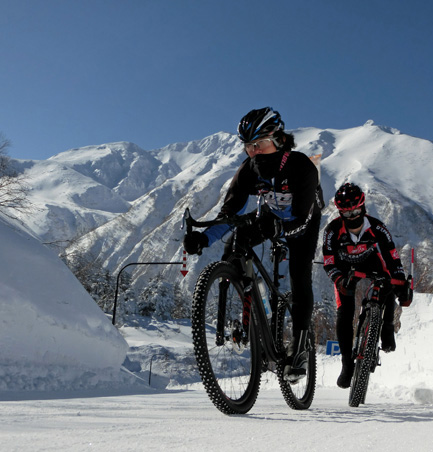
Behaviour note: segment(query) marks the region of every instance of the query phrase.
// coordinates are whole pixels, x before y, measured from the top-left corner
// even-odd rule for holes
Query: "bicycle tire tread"
[[[229,415],[234,414],[244,414],[250,410],[254,404],[257,398],[260,386],[260,352],[256,351],[253,357],[257,362],[252,364],[253,371],[250,383],[244,397],[239,400],[231,400],[222,390],[215,376],[209,356],[205,332],[205,317],[207,292],[211,284],[218,278],[229,278],[240,285],[240,281],[236,281],[237,275],[237,271],[233,265],[224,261],[218,261],[210,264],[202,270],[196,284],[193,297],[192,310],[192,332],[194,351],[198,368],[203,384],[208,395],[213,404],[222,412]],[[258,337],[253,333],[250,339],[253,343],[252,347],[260,348]]]
[[[372,304],[368,310],[361,331],[361,335],[357,352],[357,357],[355,363],[355,369],[349,396],[349,406],[353,407],[357,407],[365,402],[373,359],[375,359],[377,342],[380,329],[381,318],[379,306]]]

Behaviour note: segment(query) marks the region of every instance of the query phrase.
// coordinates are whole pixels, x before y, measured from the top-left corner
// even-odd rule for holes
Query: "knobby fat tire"
[[[354,407],[358,407],[360,403],[365,403],[370,374],[373,364],[373,360],[376,359],[376,348],[380,330],[381,318],[381,314],[380,307],[376,304],[367,305],[366,315],[360,333],[356,355],[355,367],[349,397],[349,406]]]
[[[317,364],[316,360],[315,337],[313,329],[310,326],[306,346],[308,350],[308,364],[306,377],[293,384],[283,379],[284,366],[284,362],[277,363],[277,374],[280,387],[284,398],[288,406],[293,409],[298,410],[308,409],[311,405],[315,393]],[[277,345],[279,350],[283,350],[287,346],[289,341],[292,336],[291,326],[289,326],[287,320],[291,317],[287,305],[291,298],[291,294],[286,292],[285,297],[287,301],[285,302],[281,300],[278,306],[277,322]]]
[[[253,406],[257,398],[260,386],[261,368],[261,349],[259,335],[254,326],[253,318],[250,322],[249,341],[243,350],[237,347],[233,340],[230,340],[230,325],[236,319],[242,323],[242,311],[243,287],[236,268],[228,262],[221,261],[212,263],[205,267],[200,274],[195,287],[192,306],[192,331],[194,350],[200,376],[209,398],[218,409],[225,414],[243,414],[248,412]],[[229,282],[225,323],[225,337],[224,344],[217,346],[215,342],[216,335],[217,309],[219,293],[219,284],[221,280]]]

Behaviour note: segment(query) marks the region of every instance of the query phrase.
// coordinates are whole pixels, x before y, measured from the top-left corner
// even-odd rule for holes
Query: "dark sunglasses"
[[[346,218],[349,218],[359,216],[362,212],[362,208],[354,208],[356,209],[341,211],[341,215]]]

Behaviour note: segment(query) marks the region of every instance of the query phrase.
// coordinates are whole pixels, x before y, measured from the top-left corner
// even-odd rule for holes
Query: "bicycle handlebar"
[[[403,289],[404,293],[398,295],[401,307],[402,305],[406,307],[410,305],[413,299],[413,276],[410,274],[408,275],[407,280],[401,280],[392,278],[385,276],[379,275],[376,273],[368,274],[363,272],[359,272],[352,269],[349,273],[349,282],[352,281],[352,278],[363,279],[370,279],[374,285],[378,284],[378,286],[383,288],[387,282],[391,286],[392,290],[396,291],[396,286],[400,287],[399,292]],[[408,284],[405,291],[404,285]],[[403,299],[400,297],[403,296]]]
[[[193,227],[203,228],[212,226],[217,225],[222,225],[227,224],[235,227],[245,225],[252,225],[252,220],[249,214],[229,216],[224,217],[216,218],[212,220],[202,221],[198,221],[194,219],[191,215],[189,208],[186,208],[183,216],[182,229],[186,223],[187,234],[191,232]]]
[[[379,275],[376,273],[367,274],[367,273],[356,271],[357,270],[352,270],[349,274],[349,281],[353,278],[365,279],[369,279],[377,281],[388,281],[390,284],[398,286],[402,286],[405,284],[405,280],[401,280],[393,278],[388,278],[385,276]],[[411,277],[410,274],[409,277]]]

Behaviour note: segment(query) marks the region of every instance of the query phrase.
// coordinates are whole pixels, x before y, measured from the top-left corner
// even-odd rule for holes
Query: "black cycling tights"
[[[313,311],[314,299],[312,287],[312,267],[316,249],[320,224],[320,216],[315,216],[311,220],[303,235],[286,240],[289,250],[289,269],[291,288],[293,299],[293,326],[295,330],[303,330],[308,329]],[[256,221],[251,225],[238,229],[237,238],[237,246],[242,249],[247,243],[254,247],[273,236],[275,231],[274,220],[272,217],[265,217]],[[233,237],[232,235],[224,249],[223,261],[232,253],[232,243]]]

